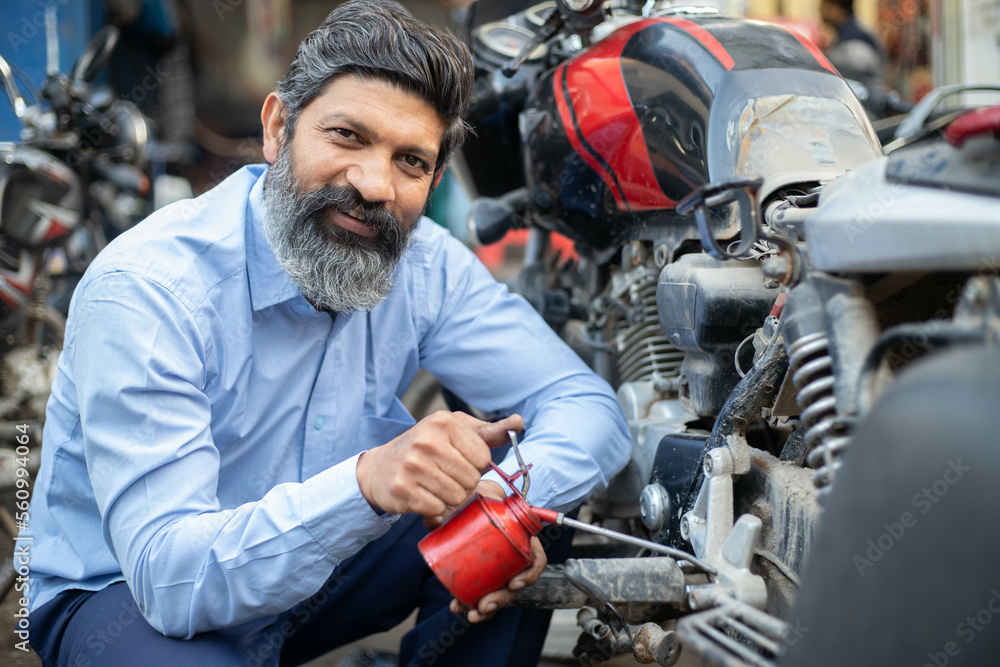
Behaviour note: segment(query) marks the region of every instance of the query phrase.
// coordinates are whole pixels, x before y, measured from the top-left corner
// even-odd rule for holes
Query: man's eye
[[[402,158],[407,165],[419,168],[427,172],[428,168],[427,163],[423,160],[415,156],[411,155],[407,155]]]
[[[342,128],[335,128],[332,130],[342,137],[346,139],[354,141],[359,139],[356,133],[350,130]]]

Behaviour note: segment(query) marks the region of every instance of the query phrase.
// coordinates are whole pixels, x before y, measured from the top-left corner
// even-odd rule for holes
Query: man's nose
[[[378,156],[372,156],[367,159],[360,160],[346,171],[346,179],[361,195],[366,201],[374,203],[385,203],[394,200],[394,190],[391,171],[392,167],[391,159]]]

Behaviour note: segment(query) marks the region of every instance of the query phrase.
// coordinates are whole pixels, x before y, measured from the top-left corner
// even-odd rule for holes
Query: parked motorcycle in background
[[[145,117],[131,101],[120,99],[109,87],[92,83],[112,55],[119,33],[112,25],[104,28],[94,36],[68,76],[58,71],[58,45],[53,8],[46,15],[48,56],[47,76],[39,91],[0,54],[0,83],[22,127],[20,142],[0,142],[0,443],[0,492],[14,490],[19,468],[33,474],[37,468],[45,406],[55,374],[72,290],[93,258],[110,238],[130,227],[149,212],[147,166],[150,131]],[[0,592],[6,593],[14,575],[7,567],[0,575]],[[8,513],[1,526],[12,531],[13,521]],[[26,449],[24,441],[33,444],[27,457],[15,453]]]
[[[633,1],[604,5],[593,0],[546,2],[498,21],[479,23],[473,6],[469,36],[478,67],[470,118],[476,134],[462,150],[480,196],[473,204],[469,235],[485,244],[526,226],[531,236],[517,288],[592,367],[615,387],[632,429],[633,458],[608,489],[587,502],[592,522],[626,529],[667,546],[688,550],[710,567],[608,546],[549,570],[536,585],[520,594],[522,604],[580,610],[577,654],[584,662],[632,652],[643,663],[674,664],[681,646],[717,665],[773,665],[793,646],[797,657],[786,664],[840,664],[844,645],[866,646],[850,664],[916,664],[946,644],[956,597],[934,598],[934,611],[920,603],[920,587],[905,588],[907,581],[935,581],[943,558],[928,563],[917,544],[955,544],[965,535],[950,517],[995,516],[996,505],[971,495],[923,521],[928,536],[899,541],[900,513],[887,506],[888,489],[907,500],[927,482],[920,466],[972,459],[986,443],[996,444],[997,410],[972,410],[958,419],[923,402],[904,423],[941,426],[928,455],[908,457],[906,447],[917,447],[922,435],[900,425],[877,438],[869,434],[900,387],[940,355],[958,355],[949,390],[972,406],[983,403],[982,387],[1000,382],[996,343],[1000,332],[1000,107],[967,117],[952,114],[925,132],[914,132],[886,157],[863,107],[844,79],[809,42],[780,26]],[[894,556],[904,569],[859,567],[853,556],[878,543],[882,524],[892,527]],[[948,576],[975,578],[1000,551],[953,550]],[[546,252],[552,232],[574,241],[579,260],[565,261]],[[920,626],[919,638],[944,637],[939,647],[898,639]],[[883,463],[876,484],[864,476],[872,456]],[[823,619],[802,629],[799,612]],[[865,613],[881,600],[877,626]],[[960,354],[983,355],[978,367]],[[817,539],[826,540],[822,555],[813,552]],[[838,581],[844,596],[823,582]],[[981,638],[979,650],[997,646]]]
[[[5,381],[0,402],[0,418],[41,419],[48,390],[41,378],[48,376],[49,353],[57,351],[62,337],[62,322],[74,282],[109,238],[129,227],[148,210],[144,198],[150,185],[142,167],[146,166],[149,129],[145,118],[132,102],[120,99],[109,87],[91,84],[112,54],[118,37],[117,29],[109,25],[96,34],[68,76],[58,71],[54,16],[50,13],[48,74],[39,91],[22,77],[21,81],[31,98],[27,101],[22,96],[14,69],[0,55],[0,84],[23,127],[20,142],[0,142],[0,238],[4,244],[0,270],[0,345],[4,346]],[[30,373],[39,381],[27,380]]]

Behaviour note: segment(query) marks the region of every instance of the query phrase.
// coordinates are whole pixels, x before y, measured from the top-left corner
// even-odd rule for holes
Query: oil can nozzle
[[[703,561],[681,550],[654,542],[583,522],[567,517],[563,513],[548,509],[531,506],[530,509],[540,521],[553,524],[569,526],[581,531],[588,532],[632,545],[646,548],[652,551],[669,555],[675,558],[690,562],[709,574],[717,574],[716,569]]]

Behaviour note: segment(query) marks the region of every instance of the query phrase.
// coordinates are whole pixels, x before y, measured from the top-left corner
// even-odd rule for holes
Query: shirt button
[[[325,419],[324,416],[317,416],[314,421],[314,428],[318,430],[322,429],[325,423]]]
[[[357,544],[361,546],[365,545],[370,541],[370,537],[363,537],[358,539],[357,540]]]

